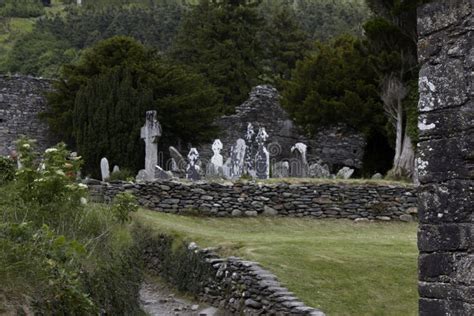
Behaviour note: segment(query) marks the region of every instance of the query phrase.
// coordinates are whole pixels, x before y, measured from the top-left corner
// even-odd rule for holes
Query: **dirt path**
[[[155,316],[219,316],[225,315],[217,310],[217,309],[193,302],[185,298],[177,297],[172,289],[165,285],[149,280],[145,280],[140,291],[140,299],[142,308],[148,315]]]

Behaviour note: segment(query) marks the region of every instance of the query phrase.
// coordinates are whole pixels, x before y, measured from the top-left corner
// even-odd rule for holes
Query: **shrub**
[[[115,218],[119,223],[123,224],[131,220],[130,213],[137,211],[139,207],[137,203],[136,197],[132,194],[128,192],[118,193],[114,200],[112,210]]]
[[[135,177],[132,171],[128,169],[124,169],[114,172],[112,172],[110,176],[109,181],[119,181],[117,180],[126,181],[133,181]]]
[[[10,182],[15,178],[15,167],[14,162],[12,159],[5,157],[0,156],[0,186]]]
[[[44,7],[40,1],[41,0],[0,0],[0,16],[17,17],[23,18],[36,17],[40,16],[44,14]]]

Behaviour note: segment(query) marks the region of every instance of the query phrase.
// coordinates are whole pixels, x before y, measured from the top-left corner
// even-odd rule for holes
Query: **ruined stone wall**
[[[14,143],[22,134],[37,140],[39,150],[43,150],[55,142],[54,137],[49,133],[47,124],[39,120],[38,113],[43,112],[46,108],[44,93],[51,89],[51,81],[42,79],[24,76],[6,76],[0,75],[0,155],[8,155],[14,147]]]
[[[416,213],[416,189],[411,186],[368,184],[334,183],[278,184],[266,184],[238,183],[229,184],[209,183],[184,183],[171,181],[134,184],[117,182],[113,183],[105,183],[89,184],[92,197],[96,200],[110,202],[118,192],[131,191],[138,199],[140,204],[150,209],[162,212],[182,214],[194,213],[209,216],[279,216],[325,218],[338,218],[380,220],[401,220],[408,221],[413,219],[411,214]]]
[[[421,66],[419,85],[420,91],[419,116],[420,143],[419,142],[417,163],[421,188],[419,207],[420,227],[418,244],[420,252],[419,261],[419,288],[420,300],[419,309],[420,315],[474,315],[474,135],[474,106],[473,102],[474,66],[474,17],[472,12],[474,5],[473,0],[437,0],[423,6],[418,10],[419,58]]]
[[[272,86],[256,86],[251,92],[248,100],[236,108],[236,114],[222,117],[216,122],[222,133],[218,136],[224,145],[222,153],[226,157],[238,138],[244,138],[248,123],[252,123],[256,133],[259,127],[264,127],[269,135],[267,146],[273,163],[283,160],[288,160],[292,158],[291,147],[300,141],[308,145],[308,158],[309,162],[321,159],[331,167],[350,166],[358,169],[362,167],[362,160],[366,143],[365,137],[353,129],[340,125],[322,129],[312,138],[307,138],[291,119],[286,111],[280,106],[279,95],[278,91]],[[208,161],[212,155],[211,144],[199,147],[199,151],[204,161]]]
[[[141,243],[143,248],[145,264],[150,272],[158,275],[177,287],[182,291],[193,294],[203,301],[216,307],[223,308],[228,314],[253,316],[262,315],[297,315],[324,316],[325,314],[317,309],[307,306],[279,282],[276,276],[261,267],[258,263],[243,260],[235,257],[221,258],[211,249],[202,249],[192,242],[188,245],[183,243],[178,248],[173,237],[166,235],[144,238],[146,231],[139,231],[138,239],[146,239]]]

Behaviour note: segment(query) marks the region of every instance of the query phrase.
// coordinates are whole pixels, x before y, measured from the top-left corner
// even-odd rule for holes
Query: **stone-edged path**
[[[142,285],[140,292],[140,302],[143,310],[150,316],[225,316],[226,314],[220,311],[215,308],[193,302],[185,298],[177,297],[169,286],[150,281],[151,280],[146,280]]]

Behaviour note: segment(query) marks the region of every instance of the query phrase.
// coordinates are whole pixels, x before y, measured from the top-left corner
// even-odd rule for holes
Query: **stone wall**
[[[418,244],[420,252],[419,261],[419,286],[420,300],[419,309],[420,315],[474,315],[474,135],[474,106],[473,102],[474,42],[474,17],[472,13],[474,2],[470,0],[438,0],[425,5],[418,11],[419,59],[421,65],[419,85],[420,90],[419,117],[420,139],[417,162],[421,187],[419,208],[420,224]]]
[[[256,133],[259,127],[264,127],[269,135],[268,146],[272,162],[277,162],[283,160],[288,160],[292,158],[291,147],[300,141],[308,145],[308,161],[314,161],[321,159],[331,167],[347,166],[354,167],[358,169],[362,167],[362,160],[366,144],[365,137],[356,131],[345,126],[340,125],[322,129],[312,138],[307,138],[291,119],[288,114],[280,105],[280,97],[278,91],[273,87],[264,85],[255,87],[249,94],[249,99],[241,105],[237,107],[234,115],[222,117],[216,122],[221,131],[219,137],[224,146],[222,153],[226,157],[238,138],[244,138],[248,123],[252,123]],[[206,161],[212,157],[211,144],[199,147],[200,156]]]
[[[47,124],[39,120],[38,114],[46,110],[46,104],[44,96],[45,92],[51,89],[51,81],[42,79],[24,76],[6,76],[0,75],[0,155],[8,155],[14,147],[14,143],[21,135],[25,135],[38,141],[38,149],[43,150],[56,142],[48,131]]]
[[[111,201],[117,193],[127,190],[132,192],[138,197],[140,204],[150,209],[162,212],[183,214],[197,212],[202,215],[215,216],[283,216],[325,218],[373,219],[386,220],[412,220],[411,215],[416,212],[416,193],[414,188],[410,186],[367,184],[361,185],[345,183],[305,184],[267,184],[235,183],[231,184],[205,183],[157,182],[137,184],[122,183],[89,183],[91,194],[95,200]]]
[[[202,301],[224,310],[229,314],[254,316],[261,315],[301,315],[324,316],[324,313],[317,309],[308,307],[278,281],[276,276],[265,270],[257,263],[243,260],[235,257],[221,258],[211,249],[200,249],[193,243],[187,245],[183,243],[177,245],[173,237],[166,235],[147,237],[146,229],[138,232],[138,239],[142,240],[141,244],[143,248],[145,264],[149,271],[159,275],[182,291],[193,294]]]

